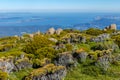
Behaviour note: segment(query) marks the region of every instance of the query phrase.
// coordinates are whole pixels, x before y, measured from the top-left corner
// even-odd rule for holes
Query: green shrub
[[[102,50],[113,49],[113,47],[116,47],[117,50],[117,45],[113,43],[115,42],[111,41],[104,41],[106,42],[101,42],[97,43],[90,48],[95,51],[96,50]]]
[[[66,44],[66,47],[67,51],[72,51],[73,48],[71,44]]]
[[[82,69],[82,73],[88,75],[97,77],[97,75],[98,77],[100,73],[101,75],[101,70],[98,68],[94,66],[89,66],[87,67],[86,67]]]
[[[11,49],[12,47],[13,49],[13,44],[6,44],[2,46],[0,46],[0,52],[7,51]]]
[[[49,64],[45,66],[44,67],[33,70],[30,74],[31,75],[28,75],[25,79],[25,80],[29,80],[33,78],[33,77],[45,75],[50,73],[50,74],[60,70],[62,69],[66,69],[65,68],[64,66],[56,66],[53,64]]]
[[[120,48],[120,35],[118,35],[114,37],[116,45],[117,43]]]
[[[65,29],[64,31],[68,33],[80,33],[80,30],[72,29]]]
[[[36,50],[44,47],[50,46],[53,42],[49,40],[47,40],[49,39],[42,35],[37,35],[33,37],[32,41],[28,42],[27,43],[23,49],[23,51],[29,54],[29,53],[34,54],[35,54]]]
[[[45,47],[38,49],[35,54],[37,58],[41,59],[46,58],[50,58],[50,59],[54,58],[56,54],[56,50],[50,47]]]
[[[95,28],[91,28],[87,30],[86,29],[86,34],[92,35],[95,36],[102,34],[104,32],[102,30]]]

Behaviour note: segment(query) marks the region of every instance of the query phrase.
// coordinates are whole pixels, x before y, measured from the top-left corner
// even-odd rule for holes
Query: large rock
[[[113,30],[117,30],[117,28],[116,24],[111,24],[109,27],[109,29]]]
[[[13,59],[9,59],[1,58],[0,61],[0,70],[4,72],[10,73],[15,67],[13,61]]]
[[[67,72],[65,67],[63,66],[56,66],[53,64],[49,64],[43,67],[32,71],[29,76],[25,77],[25,80],[63,80],[63,79],[66,75]]]
[[[88,53],[84,51],[77,52],[77,51],[73,54],[74,58],[75,58],[79,61],[80,59],[80,62],[85,62],[88,55]]]
[[[61,40],[65,43],[67,43],[71,44],[72,42],[72,44],[75,43],[85,43],[86,41],[86,37],[79,35],[75,34],[72,34],[68,35]]]
[[[68,68],[72,66],[73,66],[77,65],[75,64],[76,62],[73,57],[71,53],[72,52],[63,52],[65,53],[61,53],[57,56],[59,57],[56,57],[55,62],[54,60],[55,65],[59,65],[66,66]]]
[[[109,56],[105,54],[105,55],[102,56],[98,58],[97,62],[95,64],[96,66],[104,70],[105,71],[107,71],[110,66],[109,58],[111,58]]]
[[[1,71],[9,73],[14,71],[18,71],[22,69],[28,68],[32,68],[32,64],[28,58],[24,58],[23,54],[22,56],[21,54],[20,58],[18,58],[16,59],[11,56],[12,57],[5,58],[1,58],[0,61],[0,69]]]
[[[46,34],[53,35],[55,33],[55,29],[53,27],[49,29],[46,33]]]
[[[64,30],[60,28],[56,30],[52,27],[53,28],[51,28],[45,33],[51,35],[55,34],[60,35],[60,33]]]
[[[89,41],[96,42],[104,42],[105,40],[110,38],[110,34],[102,34],[94,38],[90,38],[92,39]]]
[[[22,59],[18,59],[15,63],[16,70],[18,71],[22,69],[32,68],[32,64],[29,60],[28,58],[24,58]]]
[[[60,35],[60,33],[64,30],[60,28],[58,29],[54,32],[58,35]]]
[[[104,31],[111,30],[117,30],[117,28],[116,24],[112,24],[110,25],[106,27],[105,27]]]
[[[83,36],[78,36],[79,42],[84,43],[86,42],[86,38]]]
[[[54,38],[49,38],[49,40],[55,42],[55,43],[59,41],[58,40]]]

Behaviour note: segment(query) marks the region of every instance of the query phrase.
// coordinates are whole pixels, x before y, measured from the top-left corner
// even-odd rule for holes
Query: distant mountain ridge
[[[94,17],[96,18],[92,21],[88,23],[77,24],[73,26],[76,28],[82,30],[89,29],[87,28],[93,27],[103,29],[103,28],[108,26],[110,24],[117,24],[119,30],[120,28],[120,16],[106,16],[102,17],[98,16],[96,17]]]
[[[92,27],[94,28],[98,28],[102,29],[110,24],[116,24],[119,30],[120,28],[120,15],[118,14],[111,14],[111,15],[103,13],[101,14],[102,13],[97,14],[99,13],[57,13],[59,14],[51,13],[47,13],[43,14],[37,13],[0,13],[0,37],[9,36],[18,35],[22,35],[20,34],[24,32],[28,33],[32,33],[38,31],[44,32],[51,27],[58,28],[67,29],[65,28],[70,28],[82,30],[85,30]]]

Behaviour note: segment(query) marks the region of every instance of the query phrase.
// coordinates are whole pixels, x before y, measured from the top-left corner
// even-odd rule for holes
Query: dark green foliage
[[[87,30],[86,29],[86,34],[92,35],[95,36],[102,34],[104,32],[102,30],[95,28],[91,28]]]
[[[41,67],[41,60],[39,59],[34,59],[33,62],[33,68],[37,68]]]
[[[102,32],[106,33],[110,33],[108,34],[116,32],[116,30],[112,30],[108,29],[108,30]]]
[[[68,33],[80,33],[80,31],[75,29],[65,29],[64,31]]]

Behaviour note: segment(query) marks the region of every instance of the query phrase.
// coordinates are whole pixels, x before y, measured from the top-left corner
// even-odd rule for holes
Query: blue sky
[[[75,12],[73,11],[77,12],[75,11],[82,12],[94,12],[92,11],[97,12],[120,12],[120,0],[0,0],[0,11],[42,11],[40,12],[45,11],[58,11],[62,12],[69,11]]]

